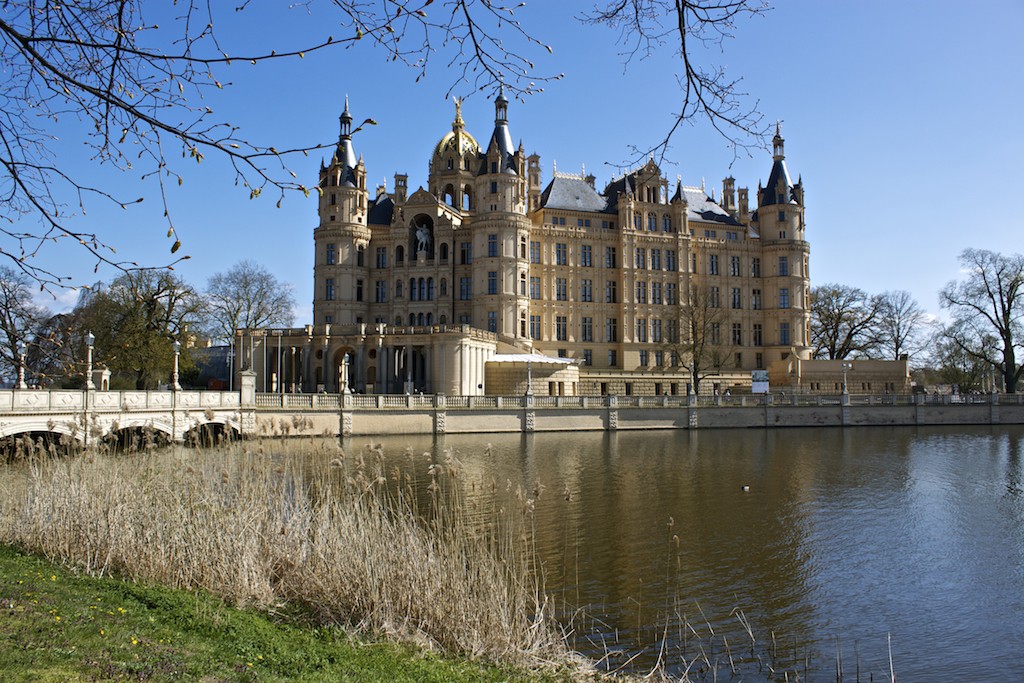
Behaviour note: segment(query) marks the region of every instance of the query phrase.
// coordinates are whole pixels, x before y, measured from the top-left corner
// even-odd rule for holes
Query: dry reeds
[[[0,539],[98,574],[114,571],[128,578],[185,588],[202,587],[237,603],[270,607],[284,603],[303,605],[324,622],[339,623],[464,655],[523,666],[569,662],[570,654],[544,601],[532,567],[527,522],[495,520],[489,524],[469,523],[450,479],[458,476],[457,463],[436,463],[430,470],[429,500],[417,503],[412,484],[399,472],[386,479],[381,458],[372,450],[353,458],[335,448],[297,457],[266,453],[259,445],[249,444],[210,451],[154,452],[131,456],[92,455],[66,459],[36,458],[7,468],[0,482]]]

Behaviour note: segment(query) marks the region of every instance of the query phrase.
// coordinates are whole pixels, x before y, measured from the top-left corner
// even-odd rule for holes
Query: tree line
[[[110,281],[81,289],[77,303],[69,313],[54,313],[32,301],[36,289],[30,276],[8,267],[0,267],[0,374],[12,382],[17,379],[19,366],[24,365],[26,378],[32,386],[81,387],[85,381],[88,335],[92,334],[94,367],[111,370],[111,389],[152,389],[169,380],[174,361],[174,341],[180,342],[179,368],[183,385],[200,385],[204,380],[193,358],[192,349],[207,342],[227,344],[237,328],[287,327],[293,323],[295,303],[292,286],[282,282],[261,265],[243,260],[228,270],[211,277],[202,291],[194,287],[170,269],[129,270]]]

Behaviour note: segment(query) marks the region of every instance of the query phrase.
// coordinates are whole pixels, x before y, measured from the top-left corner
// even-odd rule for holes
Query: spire
[[[345,97],[345,103],[344,110],[339,119],[340,121],[340,139],[348,138],[351,134],[351,128],[352,118],[349,112],[349,107],[348,94]]]
[[[781,121],[777,121],[775,134],[773,138],[773,159],[778,161],[784,160],[785,157],[784,152],[784,140],[781,134]]]
[[[505,97],[502,86],[495,101],[495,127],[488,147],[489,151],[495,144],[501,155],[500,171],[504,171],[511,163],[510,158],[515,153],[510,132],[508,126],[507,109],[508,101]]]
[[[348,96],[346,94],[345,101],[345,106],[343,112],[339,118],[340,124],[340,135],[335,157],[338,163],[347,169],[352,169],[356,167],[357,163],[356,156],[351,138],[352,132],[351,126],[352,122],[352,117],[349,110]]]
[[[455,96],[454,100],[456,112],[455,118],[453,122],[453,130],[462,130],[464,127],[464,123],[461,112],[461,99]]]

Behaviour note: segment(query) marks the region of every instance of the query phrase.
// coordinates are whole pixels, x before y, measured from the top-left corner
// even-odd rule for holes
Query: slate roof
[[[688,218],[692,221],[712,222],[727,225],[740,226],[740,222],[731,215],[716,202],[712,199],[700,188],[679,186],[675,199],[680,196],[680,190],[688,205]]]
[[[391,196],[387,194],[382,194],[372,201],[368,211],[367,222],[369,224],[389,226],[391,224],[394,206],[394,202]]]
[[[540,204],[544,208],[593,212],[603,212],[607,208],[608,200],[596,192],[587,181],[581,178],[555,175],[541,195]]]
[[[776,157],[766,186],[758,199],[759,206],[778,205],[777,194],[781,193],[786,198],[783,203],[797,204],[793,190],[794,186],[789,175],[784,159]]]

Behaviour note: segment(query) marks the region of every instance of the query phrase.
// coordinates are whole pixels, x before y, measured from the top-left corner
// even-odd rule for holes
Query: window
[[[382,303],[387,301],[387,283],[383,280],[378,280],[375,284],[375,301],[378,303]]]
[[[779,256],[778,261],[778,274],[781,276],[789,276],[788,260],[788,256]]]
[[[696,273],[697,271],[697,253],[692,253],[691,256],[691,272]]]
[[[581,302],[593,302],[593,281],[590,279],[581,279],[581,289],[580,298]]]
[[[333,278],[327,278],[325,284],[325,299],[330,301],[335,299],[335,283]]]
[[[605,342],[618,342],[618,323],[617,318],[606,318],[606,327]]]
[[[665,268],[667,271],[674,272],[678,270],[677,261],[677,254],[675,250],[666,250],[665,255]]]
[[[763,329],[761,323],[754,323],[752,331],[752,346],[763,346]]]
[[[592,246],[588,244],[581,246],[581,267],[592,267]]]
[[[553,216],[552,219],[552,225],[565,225],[565,218],[563,217],[559,217]]]
[[[780,288],[779,293],[779,308],[784,309],[789,308],[789,288]]]
[[[762,304],[761,289],[752,289],[751,304],[752,309],[756,310],[760,310],[762,308]]]
[[[727,241],[738,241],[738,232],[734,231],[731,231],[727,232],[727,238],[726,236]]]
[[[337,201],[336,198],[336,194],[332,193],[330,196],[330,205],[332,206],[336,205]]]
[[[581,322],[581,341],[588,342],[593,342],[593,318],[588,316],[583,316]]]
[[[607,354],[608,358],[608,367],[617,367],[617,350],[613,349],[609,349]]]
[[[606,291],[605,295],[606,303],[617,303],[617,282],[610,280],[606,282]]]
[[[489,271],[487,278],[487,291],[488,295],[494,295],[498,294],[498,275],[496,271]]]
[[[647,320],[643,318],[639,318],[636,322],[636,337],[635,341],[640,342],[648,342],[647,325]]]
[[[651,319],[651,338],[653,342],[658,343],[662,342],[662,319]]]
[[[759,257],[755,257],[751,259],[751,277],[761,277],[761,262]]]
[[[780,222],[784,222],[786,218],[785,213],[784,211],[779,211],[778,214],[778,221]]]
[[[530,262],[538,264],[541,263],[541,245],[539,241],[530,241]]]
[[[650,268],[653,270],[661,270],[661,249],[651,249],[650,254]]]
[[[363,301],[363,295],[364,297],[363,290],[364,284],[362,279],[356,279],[356,301]]]
[[[565,341],[568,339],[567,330],[567,316],[556,316],[555,326],[556,336],[556,340],[561,341]]]
[[[395,295],[397,299],[403,298],[403,284],[401,279],[398,280],[396,280],[395,287]]]
[[[635,262],[634,267],[637,269],[644,269],[647,267],[646,256],[646,250],[643,248],[635,248]]]
[[[541,300],[541,284],[540,277],[532,276],[530,278],[530,298],[536,300]]]
[[[541,337],[541,317],[538,315],[530,315],[530,337],[538,341]]]
[[[472,263],[472,242],[460,242],[460,264],[468,264]]]
[[[527,286],[526,275],[525,271],[520,273],[520,279],[519,296],[527,296]]]
[[[583,366],[592,366],[593,360],[592,353],[592,349],[583,349]]]
[[[614,223],[611,221],[603,220],[602,223],[602,229],[614,229]]]
[[[711,286],[709,290],[709,306],[712,308],[720,308],[720,292],[719,287],[715,286]]]
[[[678,303],[677,284],[675,283],[666,283],[665,302],[668,305],[675,305]]]
[[[376,247],[376,268],[381,269],[387,267],[387,247]]]
[[[635,303],[642,304],[647,304],[647,282],[643,281],[638,281],[636,284],[636,292]]]
[[[715,230],[705,230],[705,238],[711,239],[715,239],[717,238],[717,234]]]
[[[779,335],[780,345],[790,345],[790,327],[788,322],[784,322],[780,323],[779,330]]]
[[[755,354],[755,365],[757,369],[764,369],[763,354],[759,352]]]
[[[496,333],[497,331],[497,315],[496,311],[487,311],[487,329],[489,332]]]
[[[567,301],[567,278],[556,278],[556,301]]]
[[[668,343],[677,343],[679,339],[679,321],[676,319],[670,319],[666,324],[667,329],[666,333]],[[673,362],[673,366],[677,363]]]
[[[365,247],[361,245],[357,247],[356,256],[356,266],[360,267],[364,266],[365,256]]]
[[[556,265],[567,265],[568,260],[567,257],[567,244],[563,243],[556,243],[555,247]]]
[[[495,180],[490,183],[490,193],[493,194],[497,194],[498,190],[498,184]]]
[[[720,345],[720,323],[715,322],[710,324],[710,330],[711,344],[716,345]]]
[[[653,232],[657,232],[657,216],[653,213],[649,213],[647,219],[647,223],[648,231]]]
[[[742,368],[742,352],[736,352],[734,358],[734,366],[737,370]]]
[[[735,277],[740,276],[740,256],[731,256],[730,259],[730,275]]]
[[[447,262],[448,258],[448,254],[449,250],[448,245],[445,241],[440,244],[440,260],[443,262]]]
[[[333,242],[326,245],[326,265],[332,265],[336,263],[336,246]]]
[[[657,366],[664,366],[664,352],[660,350],[657,351],[655,351],[654,358],[654,364]],[[658,392],[660,394],[660,386]]]
[[[460,277],[460,300],[471,300],[472,296],[472,281],[470,277]]]
[[[713,275],[719,275],[719,259],[718,255],[711,254],[713,255],[709,255],[708,274]]]
[[[617,268],[616,247],[606,247],[605,252],[605,268]]]
[[[735,346],[742,346],[742,327],[741,323],[732,323],[732,344]]]
[[[649,354],[647,350],[641,350],[639,353],[639,365],[645,367],[649,365]]]
[[[662,294],[663,288],[662,283],[658,282],[651,282],[651,304],[659,305],[663,303],[663,299]]]
[[[669,215],[663,215],[663,232],[668,233],[672,232],[672,224],[671,219]]]
[[[440,286],[439,290],[440,296],[445,297],[447,296],[447,280],[443,278],[440,281]]]
[[[498,257],[498,239],[496,234],[489,234],[487,238],[487,247],[488,257]]]
[[[634,229],[638,231],[642,229],[642,218],[640,213],[634,213]]]
[[[731,288],[731,308],[736,309],[741,309],[742,307],[741,292],[740,288]]]

